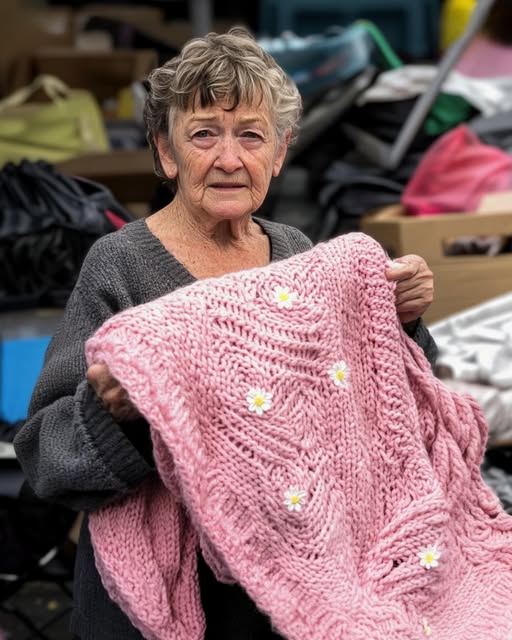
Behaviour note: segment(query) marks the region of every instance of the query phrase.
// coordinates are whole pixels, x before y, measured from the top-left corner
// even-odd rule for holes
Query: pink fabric
[[[415,640],[429,636],[444,640],[506,640],[512,637],[512,522],[479,474],[488,431],[480,410],[472,398],[456,395],[434,377],[422,351],[403,332],[397,320],[392,285],[385,280],[386,256],[375,242],[362,234],[348,234],[271,266],[202,281],[112,318],[86,343],[88,362],[106,362],[151,424],[156,460],[162,482],[154,478],[133,495],[90,515],[90,527],[98,566],[108,590],[148,639],[200,640],[205,625],[198,595],[194,549],[198,542],[219,579],[239,581],[284,637],[290,640]],[[265,410],[250,411],[248,396],[253,387],[273,394]],[[437,567],[423,567],[419,555],[431,546],[441,553]],[[301,510],[290,510],[289,489],[293,487]],[[335,376],[336,363],[346,376]]]
[[[108,209],[105,212],[106,217],[108,218],[113,225],[116,230],[120,229],[125,225],[127,221],[121,218],[120,216]]]
[[[471,212],[477,210],[483,196],[491,192],[508,190],[512,184],[512,157],[497,147],[482,143],[467,125],[462,124],[443,135],[433,143],[421,160],[401,196],[401,202],[406,213],[410,215],[430,215],[441,213]]]
[[[459,72],[467,76],[479,78],[490,78],[497,77],[512,76],[512,46],[509,46],[495,42],[483,35],[478,35],[470,44],[461,57],[455,68]]]

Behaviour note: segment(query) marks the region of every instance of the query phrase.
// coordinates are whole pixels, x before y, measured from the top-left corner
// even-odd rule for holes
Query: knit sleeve
[[[84,353],[84,342],[106,319],[127,304],[127,292],[122,289],[122,280],[116,272],[115,262],[100,242],[92,248],[84,263],[76,286],[70,297],[62,322],[48,349],[42,371],[35,387],[29,409],[29,416],[14,442],[17,457],[35,493],[42,498],[63,504],[73,509],[94,509],[118,495],[126,494],[151,472],[152,466],[134,444],[137,439],[130,432],[130,425],[121,428],[104,408],[85,378],[86,364]],[[149,439],[148,427],[137,423],[134,427],[144,428]]]
[[[433,368],[435,365],[438,352],[437,346],[432,336],[423,321],[420,319],[407,325],[403,325],[403,327],[408,336],[412,338],[422,349],[427,359]]]

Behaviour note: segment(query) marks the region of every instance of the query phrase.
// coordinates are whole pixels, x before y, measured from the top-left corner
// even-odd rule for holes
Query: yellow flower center
[[[289,293],[284,291],[280,291],[282,292],[279,292],[278,297],[280,301],[284,302],[288,301],[289,297]]]
[[[425,621],[424,624],[424,631],[426,636],[430,636],[432,632],[431,628]]]
[[[336,372],[336,376],[337,380],[342,381],[343,381],[345,377],[345,373],[343,370],[339,370],[337,371]]]
[[[434,560],[434,556],[433,552],[429,551],[425,553],[425,561],[426,563],[431,564]]]
[[[299,503],[300,501],[300,497],[297,495],[292,495],[290,499],[291,504],[293,504],[294,505]]]
[[[254,405],[258,407],[260,407],[264,404],[265,400],[265,398],[261,395],[257,395],[254,399]]]

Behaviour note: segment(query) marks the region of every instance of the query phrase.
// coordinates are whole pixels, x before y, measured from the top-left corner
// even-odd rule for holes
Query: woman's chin
[[[214,206],[207,207],[206,209],[211,216],[215,218],[228,220],[242,218],[249,216],[258,208],[254,206],[254,203],[243,202],[236,202],[228,200],[217,201]]]

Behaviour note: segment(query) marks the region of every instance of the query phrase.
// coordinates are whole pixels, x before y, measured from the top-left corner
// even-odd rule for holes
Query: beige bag
[[[57,163],[82,154],[104,152],[110,149],[106,128],[100,108],[94,96],[87,90],[70,88],[56,77],[49,75],[40,75],[31,84],[16,91],[6,98],[0,101],[0,167],[9,162],[19,162],[24,159],[31,160],[44,160],[51,163]],[[38,90],[43,90],[49,100],[45,102],[29,101]]]

